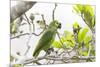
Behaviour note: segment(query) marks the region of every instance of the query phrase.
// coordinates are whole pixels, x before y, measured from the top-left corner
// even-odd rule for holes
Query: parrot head
[[[52,27],[55,29],[57,28],[61,29],[61,23],[56,20],[55,20],[51,22],[49,26],[49,28],[53,28]]]

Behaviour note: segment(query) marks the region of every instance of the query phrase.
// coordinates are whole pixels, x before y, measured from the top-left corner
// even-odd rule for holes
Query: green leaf
[[[80,4],[78,4],[73,7],[74,11],[78,14],[80,14],[83,9],[83,6]]]
[[[80,32],[79,30],[78,38],[78,42],[81,43],[82,43],[88,31],[88,28],[86,28],[82,29]]]
[[[77,14],[79,14],[85,22],[89,27],[91,30],[95,25],[95,11],[94,10],[95,8],[89,5],[84,5],[78,4],[74,6],[73,9]],[[84,17],[82,17],[82,16],[83,16]]]
[[[90,28],[93,28],[95,25],[95,20],[94,22],[95,18],[94,11],[92,7],[90,5],[86,5],[85,7],[84,5],[84,14],[83,12],[84,16],[85,22]]]
[[[72,40],[66,40],[66,47],[67,49],[69,45],[69,47],[74,47],[74,41]]]
[[[92,27],[92,21],[91,23],[92,19],[92,15],[91,17],[89,10],[88,12],[84,12],[84,16],[85,22],[91,29]]]
[[[76,12],[77,14],[81,12],[80,11],[75,5],[73,8],[73,12]]]
[[[83,9],[83,5],[79,4],[76,5],[79,10],[82,11]]]
[[[95,54],[95,50],[94,45],[91,45],[91,52],[94,57],[96,53]]]
[[[92,19],[92,27],[96,26],[95,25],[95,20],[96,22],[95,17],[95,15]]]
[[[67,31],[66,32],[66,36],[63,36],[64,39],[64,43],[67,43],[65,45],[68,50],[69,47],[69,49],[74,47],[74,44],[75,40],[74,42],[74,37],[72,33],[73,32]],[[64,31],[64,33],[65,33],[65,32]]]
[[[87,44],[91,41],[92,37],[92,35],[88,36],[87,35],[84,39],[84,43]]]
[[[19,64],[15,64],[14,67],[25,67],[23,65]]]
[[[54,48],[62,48],[62,46],[60,42],[58,41],[54,41],[52,45]]]
[[[67,41],[66,40],[64,36],[62,37],[61,38],[62,43],[63,42]]]
[[[10,32],[11,34],[15,34],[19,31],[16,30],[18,30],[17,25],[18,24],[14,22],[10,24]]]
[[[75,22],[73,25],[73,27],[77,29],[79,26],[78,22]]]
[[[84,8],[85,12],[89,12],[90,14],[90,16],[94,16],[94,12],[93,8],[89,5],[84,5]]]
[[[71,49],[73,47],[70,46],[70,42],[64,42],[64,44],[67,49]]]
[[[87,56],[88,55],[88,51],[86,51],[82,52],[83,57],[84,56]]]
[[[74,38],[74,36],[72,32],[68,31],[64,31],[64,33],[62,37],[61,38],[62,41],[64,42],[68,40],[73,40]]]

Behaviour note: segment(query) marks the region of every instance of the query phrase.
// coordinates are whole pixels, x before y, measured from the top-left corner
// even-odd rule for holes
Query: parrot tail
[[[35,58],[39,55],[39,51],[37,52],[36,50],[33,54],[33,58],[34,56]]]
[[[40,51],[36,51],[33,53],[33,57],[36,58],[38,57]],[[32,63],[36,63],[38,65],[42,65],[37,61]]]

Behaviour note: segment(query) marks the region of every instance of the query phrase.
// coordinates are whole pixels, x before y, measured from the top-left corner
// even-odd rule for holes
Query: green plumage
[[[58,28],[61,28],[61,23],[57,23],[59,22],[55,20],[56,21],[52,21],[49,25],[48,27],[43,34],[38,43],[36,47],[34,52],[33,53],[33,57],[35,57],[36,58],[39,54],[41,50],[47,51],[49,49],[55,38],[56,34]]]

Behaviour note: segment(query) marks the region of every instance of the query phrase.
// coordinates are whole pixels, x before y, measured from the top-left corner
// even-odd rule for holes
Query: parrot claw
[[[54,51],[54,49],[53,48],[49,48],[46,53],[47,55]]]

